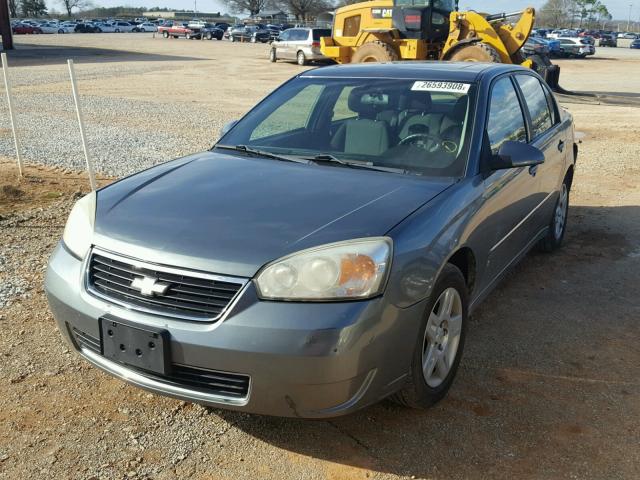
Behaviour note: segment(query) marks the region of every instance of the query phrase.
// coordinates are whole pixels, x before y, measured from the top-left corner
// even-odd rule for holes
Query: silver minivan
[[[310,61],[314,61],[329,60],[321,53],[320,46],[320,38],[326,36],[331,36],[331,29],[325,28],[303,28],[301,27],[288,29],[282,32],[279,36],[277,40],[273,42],[270,52],[270,61],[275,62],[278,60],[294,60],[300,65],[305,65]]]

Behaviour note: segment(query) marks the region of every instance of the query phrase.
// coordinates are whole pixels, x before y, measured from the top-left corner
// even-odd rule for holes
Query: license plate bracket
[[[114,318],[106,317],[100,319],[100,328],[103,356],[114,361],[162,375],[166,375],[170,373],[171,364],[170,359],[170,349],[169,332],[161,328],[140,325]]]

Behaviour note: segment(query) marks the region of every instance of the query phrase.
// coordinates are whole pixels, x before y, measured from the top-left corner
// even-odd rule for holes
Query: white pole
[[[97,188],[94,170],[92,161],[89,155],[86,139],[84,128],[84,124],[78,96],[75,74],[74,69],[74,64],[72,59],[68,59],[67,61],[71,80],[72,92],[76,108],[78,122],[79,124],[81,139],[90,180],[91,187],[94,192]]]
[[[13,133],[18,165],[19,175],[21,178],[23,174],[23,165],[21,155],[21,151],[19,139],[16,126],[16,122],[13,110],[13,106],[10,85],[8,77],[8,66],[6,53],[2,52],[1,55],[4,81],[10,117],[10,120]]]

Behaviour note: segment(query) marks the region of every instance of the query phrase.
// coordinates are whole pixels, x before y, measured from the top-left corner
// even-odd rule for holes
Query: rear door
[[[497,276],[522,253],[531,242],[534,235],[535,224],[532,220],[536,210],[539,189],[535,168],[519,167],[488,172],[484,180],[484,203],[482,216],[485,220],[483,231],[486,232],[488,250],[487,280],[491,280]],[[528,139],[527,120],[521,104],[518,92],[511,76],[507,75],[499,78],[492,84],[486,128],[487,145],[494,155],[505,141],[516,141],[526,143]]]

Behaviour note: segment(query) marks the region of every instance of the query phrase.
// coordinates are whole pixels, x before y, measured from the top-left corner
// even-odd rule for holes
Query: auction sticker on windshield
[[[470,87],[470,83],[454,82],[432,81],[415,81],[411,89],[411,90],[416,91],[443,92],[458,93],[467,93]]]

